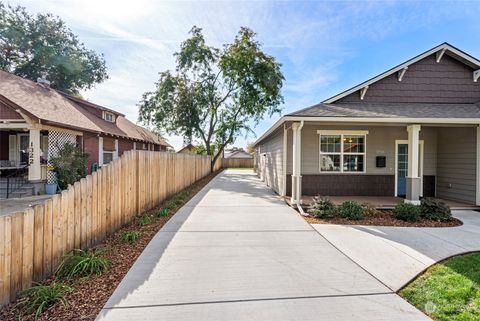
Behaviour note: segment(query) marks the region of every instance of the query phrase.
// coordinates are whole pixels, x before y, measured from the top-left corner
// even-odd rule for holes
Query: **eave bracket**
[[[364,100],[364,98],[368,90],[369,86],[367,86],[363,87],[360,91],[360,99],[363,100]]]
[[[436,62],[439,63],[440,63],[441,60],[447,49],[445,48],[441,50],[436,53]]]
[[[405,67],[401,70],[398,72],[398,81],[401,82],[405,74],[408,69],[408,65],[407,67]]]
[[[476,82],[477,82],[480,77],[480,69],[473,72],[473,81]]]

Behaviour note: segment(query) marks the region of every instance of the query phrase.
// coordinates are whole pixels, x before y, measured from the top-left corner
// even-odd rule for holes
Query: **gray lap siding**
[[[283,157],[283,127],[257,146],[257,153],[255,161],[256,161],[257,175],[269,186],[277,193],[281,195],[284,182]]]

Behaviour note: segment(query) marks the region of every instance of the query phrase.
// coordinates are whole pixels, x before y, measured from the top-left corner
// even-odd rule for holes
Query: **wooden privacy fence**
[[[86,249],[99,243],[108,235],[133,219],[135,215],[151,208],[210,173],[210,156],[139,151],[127,151],[119,158],[71,186],[66,190],[41,204],[18,213],[0,217],[0,306],[14,299],[18,292],[31,286],[32,281],[39,282],[50,276],[55,269],[61,256],[74,249]],[[215,171],[221,168],[221,162],[216,162]]]
[[[254,160],[253,158],[249,159],[231,158],[223,158],[222,161],[222,167],[225,168],[253,168],[254,164]]]

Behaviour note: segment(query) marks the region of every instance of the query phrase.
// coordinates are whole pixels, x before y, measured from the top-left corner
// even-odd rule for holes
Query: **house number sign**
[[[31,142],[30,145],[30,147],[28,151],[30,153],[28,154],[29,160],[29,165],[33,165],[34,161],[34,153],[33,142]]]

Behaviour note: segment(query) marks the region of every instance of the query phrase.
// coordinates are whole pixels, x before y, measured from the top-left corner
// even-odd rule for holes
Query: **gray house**
[[[373,78],[315,105],[284,116],[279,120],[255,142],[257,171],[259,176],[281,196],[290,196],[293,204],[300,204],[304,195],[399,197],[404,198],[406,202],[419,203],[421,197],[433,196],[466,204],[480,205],[480,61],[445,42]]]

